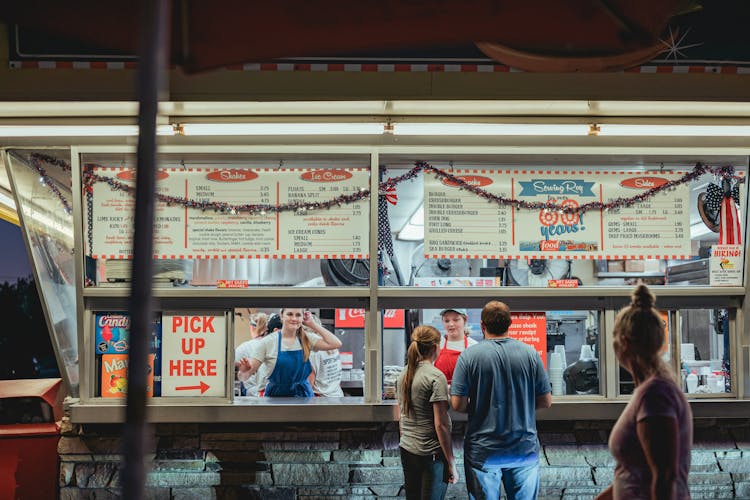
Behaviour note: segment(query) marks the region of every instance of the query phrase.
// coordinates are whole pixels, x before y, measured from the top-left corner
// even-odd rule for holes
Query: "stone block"
[[[360,488],[366,491],[364,492],[354,492],[355,488],[341,487],[301,487],[294,489],[299,496],[344,496],[352,494],[369,494],[371,493],[368,488]]]
[[[585,455],[580,452],[578,446],[571,444],[556,444],[543,446],[544,454],[549,465],[553,466],[564,465],[588,465]]]
[[[553,485],[561,487],[586,486],[595,486],[591,467],[587,466],[548,466],[540,468],[540,482],[547,485]]]
[[[380,463],[382,459],[382,452],[379,450],[333,450],[332,461],[338,463],[376,464]]]
[[[241,499],[256,500],[295,500],[296,496],[295,488],[281,487],[260,487],[252,486],[244,489],[248,496],[242,496]]]
[[[698,464],[702,465],[707,464],[717,463],[716,453],[711,450],[697,450],[693,449],[691,453],[691,464]]]
[[[737,498],[742,498],[740,497],[736,497],[733,485],[730,483],[726,484],[715,484],[693,485],[690,486],[690,493],[693,500],[705,499],[706,500],[713,500]]]
[[[584,456],[586,463],[592,466],[597,467],[603,466],[612,467],[615,465],[615,461],[606,444],[590,444],[588,445],[583,445],[579,446],[579,452]]]
[[[605,487],[612,483],[614,476],[614,467],[596,467],[593,471],[594,477],[594,481],[597,486]]]
[[[74,469],[75,483],[78,487],[85,488],[105,488],[109,487],[118,465],[111,463],[100,464],[94,463],[84,463],[82,464],[77,464]]]
[[[719,459],[718,461],[720,469],[725,472],[734,473],[750,473],[750,455],[742,458],[724,459]]]
[[[378,497],[394,497],[398,496],[401,486],[400,484],[397,485],[391,484],[389,485],[372,485],[368,488]]]
[[[222,483],[220,474],[217,472],[170,472],[152,471],[147,474],[146,483],[147,486],[161,487],[183,487],[187,488],[202,487],[208,487],[218,485]]]
[[[590,500],[593,498],[605,488],[598,487],[570,487],[563,490],[562,500]]]
[[[455,484],[449,484],[446,494],[446,499],[462,500],[466,500],[469,498],[465,483],[459,483]],[[400,491],[403,491],[403,487]]]
[[[349,466],[344,464],[338,464],[327,463],[323,464],[272,464],[272,473],[276,485],[339,485],[345,482],[349,474]]]
[[[358,431],[342,431],[340,438],[340,449],[346,449],[350,450],[357,449],[368,449],[383,450],[383,437],[381,433],[373,432],[365,432],[357,430]],[[395,448],[388,448],[386,449],[398,452],[397,447]]]
[[[736,498],[750,499],[750,481],[735,481],[734,485]]]
[[[79,437],[69,437],[63,436],[59,438],[57,450],[59,455],[70,455],[87,454],[91,456],[92,452],[87,444]]]
[[[276,450],[267,450],[264,451],[265,459],[270,462],[275,463],[300,463],[304,464],[313,463],[323,463],[331,461],[331,451],[326,450],[322,451],[298,451]]]
[[[403,465],[401,464],[401,460],[400,458],[390,457],[386,457],[382,459],[382,465],[385,467],[397,467]]]
[[[732,476],[726,472],[719,472],[717,473],[697,473],[688,475],[688,483],[692,489],[693,485],[732,485]]]
[[[173,500],[217,500],[217,492],[212,488],[180,488],[178,487],[171,490]]]
[[[691,462],[690,473],[692,473],[721,472],[718,462],[707,464],[698,464],[694,465]]]
[[[559,433],[561,432],[547,432],[541,433],[541,431],[538,435],[540,443],[544,446],[553,445],[570,444],[574,445],[577,444],[575,434],[571,432]]]
[[[205,466],[204,460],[155,460],[152,465],[152,469],[156,471],[200,471],[204,470]]]
[[[205,455],[205,463],[218,463],[233,462],[248,463],[261,461],[265,460],[265,454],[258,451],[217,451],[207,451]]]
[[[308,441],[268,441],[263,443],[261,448],[263,451],[274,450],[327,450],[332,451],[340,448],[338,441],[322,441],[318,442]]]
[[[350,483],[355,484],[390,484],[394,483],[399,484],[403,484],[403,472],[401,467],[354,467],[351,471]]]
[[[75,466],[75,463],[69,462],[61,462],[59,468],[59,486],[62,487],[70,485],[72,480]]]
[[[240,471],[220,471],[221,485],[232,486],[242,485],[240,486],[255,485],[270,486],[274,485],[273,477],[270,472]]]

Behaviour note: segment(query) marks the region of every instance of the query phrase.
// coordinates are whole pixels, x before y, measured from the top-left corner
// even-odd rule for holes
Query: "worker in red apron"
[[[476,341],[470,338],[466,327],[467,315],[466,309],[461,309],[451,308],[441,311],[441,317],[445,334],[441,343],[439,355],[434,364],[446,377],[448,384],[451,383],[452,377],[459,355],[468,347],[477,343]]]

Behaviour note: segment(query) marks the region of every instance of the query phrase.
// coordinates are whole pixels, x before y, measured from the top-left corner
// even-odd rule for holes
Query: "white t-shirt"
[[[456,341],[447,341],[447,345],[447,349],[461,352],[464,351],[464,339]],[[477,344],[477,341],[467,336],[467,347]],[[445,343],[446,345],[446,340],[445,337],[440,346],[442,348],[446,348]]]
[[[242,382],[245,388],[245,395],[259,397],[260,395],[260,391],[264,389],[267,383],[269,375],[264,364],[262,364],[257,371],[245,381]],[[247,358],[249,359],[253,357],[253,344],[261,340],[263,338],[259,337],[242,343],[235,349],[235,362],[240,362],[242,358]]]
[[[274,370],[278,354],[278,338],[281,333],[280,331],[276,331],[256,341],[251,344],[251,358],[261,361],[262,365],[259,369],[264,368],[267,375],[266,380],[270,377]],[[302,350],[302,346],[299,340],[295,336],[293,345],[285,345],[283,338],[281,343],[283,351],[291,351]],[[309,331],[305,331],[310,342],[311,350],[322,337]],[[264,382],[263,387],[266,387]]]
[[[315,394],[328,397],[343,397],[344,395],[340,386],[342,365],[340,355],[338,349],[334,349],[329,351],[322,351],[312,352],[310,356],[310,361],[315,375],[314,377],[313,390]]]

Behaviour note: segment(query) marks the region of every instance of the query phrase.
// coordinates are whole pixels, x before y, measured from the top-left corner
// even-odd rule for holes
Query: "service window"
[[[537,351],[550,379],[552,396],[587,396],[603,394],[603,378],[600,363],[601,353],[600,312],[585,310],[562,310],[558,311],[512,311],[512,323],[508,333],[511,337],[527,344]],[[481,328],[481,308],[452,308],[448,307],[440,309],[415,309],[403,310],[383,310],[383,389],[384,399],[396,399],[395,383],[405,364],[412,331],[419,325],[428,325],[437,329],[441,336],[440,349],[447,351],[440,356],[449,357],[458,355],[469,347],[482,342],[484,338]],[[447,379],[451,378],[453,363],[437,361],[436,365],[445,373]]]
[[[369,156],[319,157],[312,155],[286,157],[257,155],[162,155],[159,162],[155,221],[154,278],[157,287],[234,288],[266,286],[330,287],[368,286],[369,282]],[[129,285],[132,251],[135,169],[134,155],[83,154],[80,158],[83,184],[84,236],[87,260],[86,287],[121,287]]]
[[[639,282],[659,286],[742,286],[744,229],[747,159],[743,157],[712,158],[710,165],[663,157],[484,157],[435,157],[429,161],[384,155],[385,174],[381,194],[381,233],[394,236],[383,247],[384,286],[435,287],[460,286],[483,287],[535,287],[546,288],[606,286],[631,286]],[[728,215],[722,228],[721,213]]]

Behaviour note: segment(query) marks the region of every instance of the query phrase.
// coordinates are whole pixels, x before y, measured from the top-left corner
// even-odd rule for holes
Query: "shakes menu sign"
[[[425,176],[425,254],[426,258],[573,259],[687,259],[690,255],[689,212],[689,185],[682,184],[631,205],[613,210],[592,210],[584,212],[567,212],[544,209],[530,210],[490,202],[448,181]],[[604,170],[571,171],[484,169],[467,169],[454,171],[458,178],[495,196],[533,203],[543,203],[575,209],[591,202],[611,203],[616,199],[630,198],[681,177],[686,172],[635,172]]]
[[[157,194],[176,200],[170,203],[157,201],[155,215],[155,257],[164,259],[237,258],[305,259],[316,258],[368,258],[369,205],[366,199],[319,209],[319,205],[344,195],[353,195],[369,186],[369,170],[361,168],[297,169],[194,168],[169,168],[158,171]],[[124,259],[131,257],[134,202],[132,195],[105,182],[98,182],[93,185],[91,194],[88,254],[95,258]],[[93,166],[93,174],[132,186],[135,182],[134,169]],[[253,215],[226,208],[259,205],[270,207]],[[274,207],[290,205],[297,209],[275,212]]]

